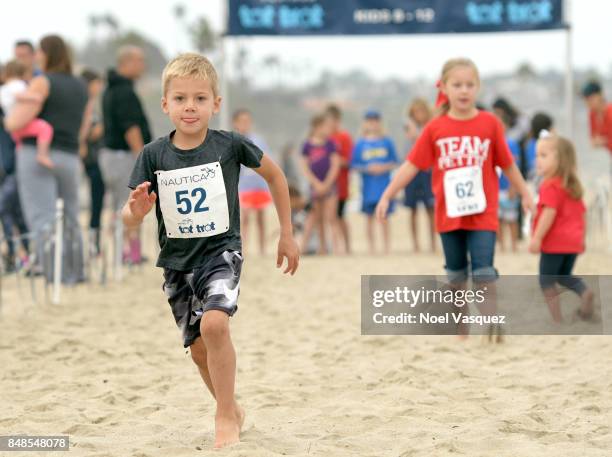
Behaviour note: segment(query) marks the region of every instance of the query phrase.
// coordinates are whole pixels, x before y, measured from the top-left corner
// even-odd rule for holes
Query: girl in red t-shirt
[[[403,188],[415,177],[419,170],[432,169],[432,187],[435,198],[435,214],[436,230],[440,233],[446,262],[445,266],[450,281],[458,288],[464,287],[470,270],[475,284],[488,283],[489,296],[494,297],[493,281],[498,277],[493,264],[496,233],[498,226],[498,180],[495,167],[500,167],[521,196],[525,208],[533,208],[532,198],[507,146],[502,125],[494,115],[477,109],[476,100],[480,85],[479,73],[474,63],[468,59],[460,58],[450,60],[444,65],[439,85],[441,90],[438,104],[442,106],[440,115],[428,123],[401,167],[379,201],[377,212],[378,218],[384,218],[390,202],[399,190]],[[489,311],[495,306],[494,299],[488,302]]]
[[[590,319],[593,313],[593,293],[580,278],[571,275],[578,254],[584,252],[585,222],[585,207],[582,201],[583,189],[576,172],[576,153],[570,140],[548,134],[537,142],[536,171],[543,179],[539,192],[538,210],[534,223],[534,229],[529,248],[531,253],[541,253],[540,262],[540,284],[554,321],[561,322],[562,318],[556,282],[563,285],[581,297],[583,306],[576,312],[582,319]]]

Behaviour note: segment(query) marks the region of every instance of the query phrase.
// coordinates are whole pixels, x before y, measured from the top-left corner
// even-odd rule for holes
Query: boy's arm
[[[556,216],[557,210],[551,207],[544,207],[541,214],[539,218],[529,245],[529,251],[533,253],[539,253],[541,249],[541,244],[544,238],[550,229],[553,223]]]
[[[514,161],[511,166],[503,169],[503,173],[505,174],[509,181],[511,185],[518,193],[521,197],[522,201],[522,205],[525,212],[535,212],[535,206],[533,202],[533,199],[524,179]]]
[[[281,268],[283,261],[283,257],[287,258],[287,266],[284,272],[292,275],[296,272],[299,262],[299,248],[293,236],[293,230],[291,220],[291,211],[288,187],[287,181],[281,169],[268,156],[264,154],[261,160],[261,165],[257,168],[253,168],[257,173],[265,179],[268,184],[276,209],[280,226],[280,237],[278,245],[277,264],[277,268]]]

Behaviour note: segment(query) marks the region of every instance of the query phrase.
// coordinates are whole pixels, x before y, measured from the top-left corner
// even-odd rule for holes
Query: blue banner
[[[442,33],[471,33],[546,30],[566,28],[563,22],[563,0],[229,0],[229,14],[228,35],[238,36],[245,35],[342,35]]]

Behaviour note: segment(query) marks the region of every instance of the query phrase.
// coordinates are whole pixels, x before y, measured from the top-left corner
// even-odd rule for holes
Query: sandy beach
[[[358,253],[349,257],[304,257],[296,277],[284,277],[275,269],[273,256],[262,257],[246,252],[238,314],[231,320],[232,336],[238,355],[237,394],[247,413],[241,444],[212,453],[214,404],[183,346],[161,289],[161,272],[150,264],[129,274],[122,282],[63,289],[62,304],[32,303],[26,285],[17,290],[14,277],[4,280],[0,330],[0,434],[70,435],[72,456],[173,457],[208,455],[239,456],[378,456],[410,457],[467,456],[471,457],[608,456],[612,447],[612,367],[609,362],[612,338],[598,336],[508,336],[504,345],[488,345],[477,336],[460,343],[455,337],[367,336],[360,335],[360,274],[443,274],[441,254],[409,254],[404,234],[405,215],[402,211],[394,221],[394,256],[365,256],[362,241],[363,222],[358,215],[351,215]],[[536,272],[537,256],[523,254],[498,254],[496,264],[502,275]],[[611,273],[610,253],[593,249],[579,259],[576,273],[588,274]],[[66,455],[59,451],[44,455]]]

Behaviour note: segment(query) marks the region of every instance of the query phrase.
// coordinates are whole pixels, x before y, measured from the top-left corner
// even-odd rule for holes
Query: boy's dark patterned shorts
[[[200,322],[204,312],[211,310],[220,310],[231,316],[237,311],[237,303],[242,262],[242,254],[237,251],[225,251],[218,256],[208,259],[205,264],[190,271],[178,271],[164,267],[164,280],[163,289],[166,294],[177,325],[182,333],[184,348],[190,346],[200,334]]]

